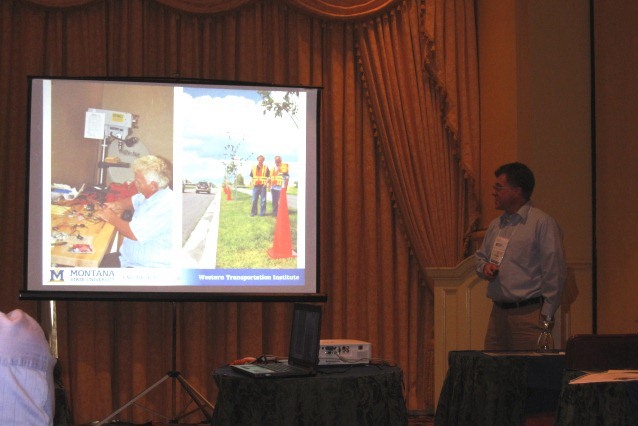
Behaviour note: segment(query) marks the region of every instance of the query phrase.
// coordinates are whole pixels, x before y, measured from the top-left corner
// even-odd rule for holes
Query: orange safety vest
[[[283,186],[283,175],[288,173],[288,169],[287,164],[282,164],[282,166],[278,168],[276,168],[276,166],[271,175],[272,180],[272,184],[273,186],[277,185],[279,186]]]
[[[276,165],[272,172],[271,176],[273,183],[272,181],[273,186],[275,185],[284,186],[284,176],[288,177],[288,163],[281,163],[281,165],[278,169]]]
[[[258,169],[257,165],[255,165],[252,170],[251,176],[252,178],[253,186],[259,185],[263,185],[267,183],[267,178],[269,174],[269,170],[267,166],[263,164],[261,171]]]

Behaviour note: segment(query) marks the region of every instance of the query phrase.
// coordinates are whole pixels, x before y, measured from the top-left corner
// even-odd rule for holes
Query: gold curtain
[[[432,26],[451,15],[473,16],[473,2],[446,2],[441,0],[425,4],[429,15],[423,13],[418,3],[407,2],[395,11],[360,26],[360,61],[369,99],[376,132],[401,217],[415,255],[423,269],[429,266],[455,266],[467,252],[471,229],[478,218],[474,180],[474,176],[478,168],[478,107],[476,61],[476,49],[471,47],[473,38],[467,39],[465,27],[454,32],[445,31],[437,36],[437,57],[431,51],[433,43]],[[455,19],[444,28],[455,27]]]
[[[451,17],[440,9],[452,1],[439,0],[432,3],[441,13],[427,16],[431,2],[370,1],[366,5],[293,0],[3,0],[0,4],[0,139],[4,149],[0,170],[3,204],[0,210],[0,263],[5,285],[0,285],[0,309],[6,311],[18,307],[37,315],[40,303],[17,300],[24,279],[27,95],[27,75],[94,76],[149,76],[254,81],[323,87],[321,134],[320,195],[320,286],[329,297],[324,309],[323,338],[353,338],[372,342],[374,356],[396,363],[403,369],[409,410],[422,410],[433,404],[432,325],[432,291],[424,284],[423,266],[452,266],[462,258],[463,236],[473,221],[472,179],[476,170],[476,99],[457,95],[466,89],[449,90],[457,64],[438,57],[439,40],[453,41],[459,25],[466,28],[467,55],[471,57],[473,8],[457,5],[467,15],[445,33],[439,32]],[[57,303],[60,361],[76,424],[101,419],[165,375],[172,365],[172,317],[175,309],[177,324],[176,366],[187,380],[213,403],[217,392],[211,372],[215,368],[242,356],[286,353],[291,307],[284,303],[195,302],[191,303],[149,302],[70,301]],[[145,405],[164,414],[171,405],[171,389],[162,386],[148,395]],[[126,421],[148,421],[149,414],[140,410],[127,410],[118,417]],[[463,86],[475,86],[476,71],[470,61],[462,63],[474,77],[463,77]],[[402,57],[395,66],[384,53]],[[392,92],[389,82],[394,85],[406,93]],[[178,394],[178,407],[188,398]]]
[[[318,17],[333,20],[355,20],[372,15],[378,14],[393,7],[401,0],[370,0],[366,1],[356,0],[281,0],[281,1]],[[184,12],[203,14],[215,14],[233,10],[258,0],[154,0],[157,2]],[[34,4],[49,7],[55,7],[59,8],[80,6],[95,2],[100,2],[104,0],[23,0]]]

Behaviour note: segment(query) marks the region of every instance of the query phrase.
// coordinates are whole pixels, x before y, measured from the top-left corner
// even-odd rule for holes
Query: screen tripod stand
[[[172,368],[167,374],[158,381],[144,390],[128,402],[113,412],[108,416],[97,424],[97,426],[106,424],[121,412],[127,408],[135,404],[141,398],[166,381],[172,378],[172,414],[169,423],[176,424],[182,419],[198,410],[199,410],[208,422],[212,422],[212,418],[215,407],[198,392],[187,381],[176,368],[176,348],[177,324],[176,303],[172,301]],[[190,403],[179,413],[177,413],[176,404],[176,392],[178,382],[188,394],[191,399],[197,406],[197,408],[186,411],[190,405]]]

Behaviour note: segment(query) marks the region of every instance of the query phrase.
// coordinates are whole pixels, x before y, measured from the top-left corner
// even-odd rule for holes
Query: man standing
[[[282,164],[282,160],[281,156],[274,156],[275,166],[272,172],[271,177],[271,186],[272,208],[272,215],[276,217],[278,215],[278,211],[279,201],[281,193],[282,188],[287,187],[288,173],[288,164]]]
[[[489,281],[487,296],[494,301],[485,339],[485,350],[534,350],[544,322],[553,326],[555,313],[559,306],[566,277],[566,268],[562,240],[562,232],[555,219],[534,206],[530,200],[535,184],[534,174],[526,165],[516,162],[501,166],[495,172],[496,181],[492,189],[496,208],[504,211],[503,215],[493,220],[489,226],[481,247],[476,254],[476,271],[479,276]]]
[[[169,164],[161,158],[150,155],[135,160],[132,166],[135,178],[135,185],[138,191],[135,195],[105,204],[104,208],[96,212],[101,219],[113,225],[124,238],[118,254],[106,255],[100,267],[171,267],[174,258],[173,251],[172,231],[173,227],[173,191],[168,187],[172,175]],[[133,215],[130,222],[122,219],[121,212],[133,210]]]
[[[270,171],[268,167],[263,164],[265,159],[264,155],[259,155],[257,158],[258,163],[253,167],[250,173],[253,188],[252,193],[252,201],[251,216],[256,216],[258,203],[259,201],[260,212],[260,216],[265,216],[266,208],[266,202],[267,188],[270,178]]]

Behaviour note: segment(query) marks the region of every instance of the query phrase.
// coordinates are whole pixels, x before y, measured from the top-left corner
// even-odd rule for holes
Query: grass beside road
[[[276,217],[270,216],[250,216],[251,206],[251,195],[233,191],[233,199],[229,201],[223,197],[221,201],[217,250],[217,269],[230,268],[234,269],[249,268],[266,268],[270,269],[285,268],[296,268],[296,258],[284,259],[273,259],[268,256],[267,250],[273,247],[274,234],[276,221]],[[296,238],[297,226],[297,210],[289,210],[290,225],[293,251],[297,250]],[[272,206],[269,200],[267,204],[267,212],[271,214]]]

